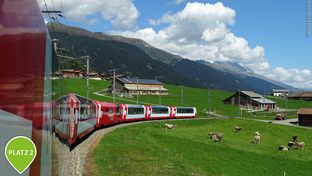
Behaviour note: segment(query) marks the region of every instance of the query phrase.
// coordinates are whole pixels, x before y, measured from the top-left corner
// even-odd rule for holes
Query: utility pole
[[[159,105],[161,105],[161,83],[159,86]]]
[[[237,79],[236,81],[238,88],[238,114],[239,118],[241,115],[240,102],[240,87],[239,83],[240,83]]]
[[[87,98],[89,102],[89,58],[91,57],[87,56],[84,56],[81,58],[86,59],[87,66],[86,64],[87,68]]]
[[[265,89],[266,85],[265,87],[265,81],[264,83],[263,96],[263,110],[265,110],[265,104],[266,106],[265,99]]]
[[[139,77],[136,78],[137,86],[137,106],[139,103],[138,104],[139,101],[139,95],[138,82]]]
[[[115,105],[115,70],[114,68],[113,75],[113,102]]]
[[[239,93],[238,102],[239,114],[239,118],[241,115],[241,110],[240,103],[241,105],[240,100],[240,88],[238,88],[238,95]]]
[[[162,83],[160,83],[159,86],[159,105],[161,105],[161,91]],[[161,76],[155,76],[155,79],[161,78]]]
[[[137,89],[137,98],[136,102],[137,100],[137,106],[139,103],[139,95],[138,97],[139,93],[138,82],[139,77],[135,77],[132,79],[136,79]]]
[[[208,95],[209,99],[208,98],[209,104],[209,108],[208,109],[209,117],[211,113],[211,91],[209,87],[208,91]]]
[[[60,64],[58,64],[58,70],[59,76],[58,82],[57,80],[58,84],[58,96],[61,97],[61,86],[60,88],[61,84],[60,86],[60,80],[59,79],[60,79],[61,69]],[[58,53],[57,52],[57,45],[58,39],[53,39],[52,42],[54,50],[57,56]]]
[[[59,57],[67,58],[69,60],[74,60],[81,59],[86,60],[87,74],[87,87],[86,85],[87,93],[87,98],[89,101],[89,62],[90,56],[82,56],[81,58],[77,58],[61,55],[56,55]]]
[[[183,107],[183,85],[178,86],[181,88],[181,104]]]
[[[285,106],[285,117],[287,115],[288,103],[288,99],[286,93],[284,97],[285,97],[286,108]]]
[[[115,105],[116,100],[115,102],[116,97],[115,99],[116,95],[115,96],[116,89],[115,84],[116,86],[115,81],[116,76],[115,73],[117,69],[112,69],[110,70],[109,71],[109,72],[113,72],[113,91],[112,89],[113,97],[113,102]]]

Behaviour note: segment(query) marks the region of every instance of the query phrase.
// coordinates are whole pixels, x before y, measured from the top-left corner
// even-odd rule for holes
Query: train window
[[[177,108],[177,112],[178,114],[181,113],[193,113],[194,112],[193,108]]]
[[[152,113],[157,114],[167,114],[168,112],[168,108],[158,107],[153,107],[152,109]]]
[[[80,120],[78,119],[79,115],[77,111],[78,111],[75,107],[74,109],[74,113],[75,119],[73,120],[77,121]]]
[[[116,107],[116,115],[120,115],[120,107]]]
[[[88,107],[84,107],[82,104],[80,114],[81,114],[80,118],[83,119],[88,119],[90,114],[90,111]]]
[[[128,114],[131,114],[129,115],[134,114],[144,114],[144,108],[137,108],[129,107],[128,110]]]
[[[113,113],[113,109],[111,108],[106,108],[106,113],[108,114],[112,114]]]

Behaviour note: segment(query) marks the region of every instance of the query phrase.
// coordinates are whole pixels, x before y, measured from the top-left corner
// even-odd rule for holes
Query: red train
[[[53,107],[54,110],[53,121],[54,132],[71,147],[74,145],[77,140],[84,137],[95,129],[120,123],[145,120],[162,119],[183,118],[194,118],[196,114],[196,108],[192,107],[179,107],[157,106],[134,105],[128,104],[116,104],[94,100],[88,100],[87,98],[71,93],[70,94],[62,97],[55,101]]]

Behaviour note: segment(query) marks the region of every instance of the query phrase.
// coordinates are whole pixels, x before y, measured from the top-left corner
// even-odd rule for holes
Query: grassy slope
[[[169,91],[169,95],[163,96],[162,95],[161,100],[163,105],[174,106],[195,106],[198,111],[198,116],[203,117],[208,115],[204,113],[204,109],[208,112],[208,90],[204,89],[184,87],[183,90],[183,105],[181,99],[181,88],[175,85],[164,85]],[[231,116],[237,116],[238,110],[236,106],[232,105],[226,105],[221,101],[233,94],[230,92],[218,90],[211,90],[211,111],[219,114]],[[86,96],[86,80],[82,79],[65,79],[64,81],[54,80],[53,85],[54,92],[57,92],[58,88],[58,85],[60,85],[62,90],[61,94],[65,94],[69,92],[74,92],[81,95]],[[108,98],[99,96],[92,93],[106,88],[110,85],[110,81],[102,81],[90,80],[90,98],[105,101],[112,102],[112,98]],[[288,108],[293,109],[297,109],[301,107],[312,107],[312,102],[299,101],[295,100],[288,100]],[[271,119],[276,115],[273,113],[252,113],[254,114],[247,113],[243,113],[243,116],[248,117],[267,119]],[[148,103],[157,104],[159,103],[159,96],[155,95],[143,95],[139,97],[139,101]],[[282,98],[268,97],[276,101],[279,107],[284,108],[285,102]],[[135,104],[136,97],[128,99],[135,102],[131,102],[120,100],[116,100],[117,102],[124,103]],[[290,117],[296,117],[296,111],[289,113]],[[106,96],[112,97],[111,93]],[[53,98],[57,98],[57,93]]]
[[[312,154],[311,137],[311,130],[297,128],[238,119],[230,119],[226,120],[208,120],[186,121],[176,121],[178,128],[171,132],[166,132],[165,129],[160,127],[164,122],[156,122],[137,125],[119,129],[114,132],[107,135],[99,144],[93,154],[94,159],[100,175],[208,175],[279,175],[283,175],[284,171],[289,175],[311,175]],[[299,151],[282,152],[277,150],[278,145],[287,144],[293,134],[299,135],[301,139],[307,143],[305,150]],[[224,135],[224,141],[221,143],[215,143],[208,139],[207,134],[211,131],[221,131]],[[260,131],[263,139],[262,143],[258,145],[254,145],[250,143],[252,136],[255,131]],[[236,133],[232,132],[234,124],[243,127],[241,133]]]

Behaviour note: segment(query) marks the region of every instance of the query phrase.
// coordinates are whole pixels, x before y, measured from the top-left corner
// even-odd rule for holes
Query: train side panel
[[[170,117],[170,109],[172,108],[165,106],[151,106],[151,113],[150,118],[153,119],[165,119]]]
[[[1,0],[0,3],[0,95],[0,136],[1,140],[0,144],[1,152],[5,147],[6,142],[15,136],[20,135],[28,137],[34,141],[37,149],[37,156],[34,161],[30,166],[23,174],[36,176],[41,175],[51,175],[52,169],[51,144],[52,139],[50,130],[51,120],[51,79],[50,81],[52,52],[51,41],[42,16],[41,11],[36,0]],[[16,175],[16,172],[7,161],[4,155],[0,154],[0,161],[1,168],[0,175]]]
[[[146,107],[142,105],[132,105],[126,104],[128,105],[125,105],[127,110],[126,111],[125,121],[132,121],[145,120],[146,116]]]
[[[194,118],[196,115],[196,108],[194,107],[176,107],[176,111],[175,118]]]

